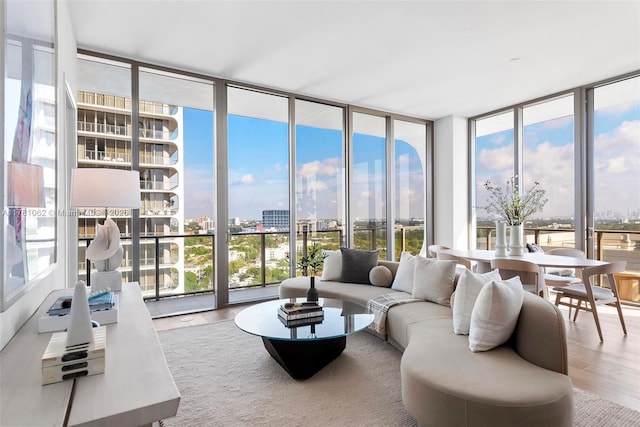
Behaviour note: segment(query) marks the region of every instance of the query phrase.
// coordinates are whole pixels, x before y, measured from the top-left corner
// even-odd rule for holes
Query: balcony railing
[[[178,162],[178,158],[177,154],[170,157],[167,157],[160,155],[140,154],[140,163],[144,164],[163,165],[174,165]]]
[[[144,138],[153,139],[168,140],[172,140],[176,138],[177,134],[177,130],[171,132],[167,131],[148,129],[139,129],[139,137]]]
[[[173,234],[160,236],[141,236],[141,244],[154,246],[156,256],[146,256],[140,263],[145,270],[152,268],[155,276],[152,282],[148,283],[143,295],[147,300],[204,293],[214,293],[215,263],[215,234]],[[229,252],[229,290],[235,290],[276,285],[289,276],[289,231],[273,232],[230,233]],[[627,271],[640,272],[640,249],[636,246],[640,240],[640,231],[628,232],[596,231],[596,239],[599,249],[597,259],[614,260],[623,257],[627,260]],[[317,243],[325,249],[338,249],[343,243],[343,230],[310,231],[303,230],[297,233],[298,252],[303,253],[310,245]],[[424,234],[422,227],[397,227],[395,231],[396,245],[396,260],[403,249],[418,254],[423,240],[415,240],[410,233]],[[364,229],[358,229],[360,247],[364,249],[381,248],[380,228]],[[490,227],[478,227],[479,234],[484,233],[479,239],[478,248],[493,249],[492,234],[494,230]],[[185,252],[184,267],[177,264],[177,255],[171,247],[167,248],[167,243],[175,243],[178,239],[183,239]],[[526,229],[529,241],[544,245],[545,235],[552,230],[542,229]],[[82,276],[86,275],[87,260],[80,260],[79,266]],[[91,238],[80,238],[85,246],[90,242]],[[568,233],[574,230],[553,230],[556,233]],[[131,261],[126,258],[124,266],[130,266]],[[571,246],[567,240],[564,246]],[[85,278],[90,284],[90,276]],[[122,237],[126,241],[132,238]]]
[[[116,162],[123,163],[121,162],[130,163],[132,158],[128,152],[116,153],[108,153],[100,151],[88,151],[79,152],[78,156],[78,160],[90,160],[95,161]]]
[[[176,182],[152,181],[140,181],[140,188],[143,190],[168,190],[176,188],[179,184],[176,179]]]
[[[114,125],[89,122],[77,121],[77,130],[87,132],[98,133],[111,135],[126,136],[128,135],[126,126]]]

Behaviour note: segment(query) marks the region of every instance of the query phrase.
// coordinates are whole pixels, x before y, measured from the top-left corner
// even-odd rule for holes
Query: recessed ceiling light
[[[509,62],[516,62],[521,60],[521,58],[519,57],[514,57],[510,59],[509,58]]]

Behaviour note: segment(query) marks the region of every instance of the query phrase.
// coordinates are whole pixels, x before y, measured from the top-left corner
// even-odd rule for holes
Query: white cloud
[[[311,190],[320,191],[324,191],[328,189],[329,187],[327,183],[323,181],[319,180],[316,180],[310,184],[309,189]]]
[[[328,158],[330,159],[318,160],[311,162],[304,163],[298,166],[297,175],[302,177],[321,176],[336,176],[341,169],[342,163],[340,158]]]
[[[606,172],[611,173],[622,173],[628,170],[624,157],[620,156],[615,158],[608,159],[608,166],[606,170]]]
[[[255,179],[253,175],[254,174],[245,174],[238,180],[233,183],[235,184],[239,184],[250,185],[255,183]]]
[[[397,157],[397,165],[406,165],[410,164],[411,160],[409,155],[408,154],[404,154]]]
[[[493,149],[482,149],[477,158],[479,163],[489,170],[493,170],[498,171],[503,170],[506,168],[511,168],[513,164],[513,147],[509,146]]]

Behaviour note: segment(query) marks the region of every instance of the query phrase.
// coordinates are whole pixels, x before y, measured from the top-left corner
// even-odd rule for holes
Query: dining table
[[[491,250],[447,249],[439,250],[439,253],[443,253],[477,262],[476,272],[481,273],[491,271],[491,261],[496,258],[521,259],[536,263],[539,267],[552,268],[582,269],[586,267],[598,266],[607,264],[607,262],[593,259],[558,255],[549,255],[542,252],[528,252],[520,256],[514,256],[510,255],[499,257],[495,256],[495,251]]]

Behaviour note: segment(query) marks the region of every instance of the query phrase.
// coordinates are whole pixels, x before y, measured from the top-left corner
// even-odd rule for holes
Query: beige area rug
[[[244,333],[236,327],[233,321],[222,321],[216,323],[158,332],[169,366],[182,396],[176,417],[164,420],[164,426],[282,426],[328,427],[337,426],[417,426],[416,422],[405,410],[401,400],[400,377],[400,352],[390,345],[367,333],[358,333],[347,338],[347,347],[342,355],[306,382],[293,380],[267,353],[260,338]],[[575,426],[586,427],[623,426],[627,427],[640,426],[640,413],[600,398],[584,391],[576,390],[575,403],[576,409]]]

